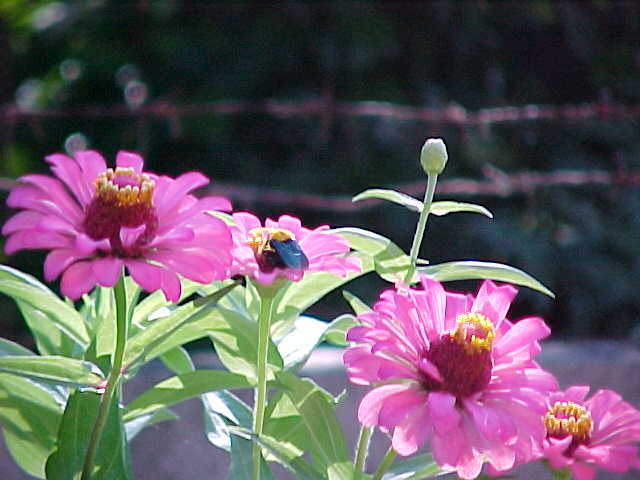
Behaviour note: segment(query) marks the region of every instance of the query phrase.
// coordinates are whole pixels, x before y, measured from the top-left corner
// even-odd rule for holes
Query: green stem
[[[392,463],[396,457],[396,453],[391,446],[389,448],[379,465],[377,469],[372,478],[372,480],[381,480],[383,475]]]
[[[423,204],[423,208],[420,214],[410,253],[410,264],[404,279],[405,285],[410,285],[414,275],[416,267],[416,263],[426,226],[427,221],[432,203],[438,176],[437,174],[428,174],[427,187],[425,193]]]
[[[257,367],[257,386],[254,409],[254,432],[258,437],[262,434],[266,401],[267,386],[266,371],[268,356],[269,336],[273,302],[273,295],[261,295],[261,302],[259,318],[258,348]],[[258,444],[254,442],[252,451],[253,469],[253,480],[260,480],[260,470],[261,450]]]
[[[373,431],[373,427],[368,427],[363,425],[360,430],[356,452],[355,461],[355,469],[357,473],[364,473],[366,459],[368,452],[370,441]]]
[[[98,412],[85,457],[82,472],[81,480],[90,480],[98,445],[104,429],[112,399],[119,386],[126,341],[127,335],[127,310],[126,293],[124,272],[122,272],[118,281],[115,285],[114,289],[116,308],[116,344],[113,358],[112,367],[108,376],[106,388],[101,398]]]

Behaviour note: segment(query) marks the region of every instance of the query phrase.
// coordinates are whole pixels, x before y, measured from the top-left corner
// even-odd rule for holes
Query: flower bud
[[[421,151],[420,160],[422,167],[427,174],[440,174],[444,169],[448,159],[448,156],[445,144],[441,138],[428,138],[424,144]]]

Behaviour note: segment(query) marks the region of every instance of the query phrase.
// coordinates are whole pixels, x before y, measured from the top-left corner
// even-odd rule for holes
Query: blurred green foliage
[[[280,188],[294,192],[352,195],[372,186],[386,187],[424,179],[417,158],[425,137],[440,136],[446,139],[450,160],[442,178],[465,177],[480,178],[487,164],[506,173],[528,170],[547,172],[561,169],[631,171],[640,169],[640,133],[637,117],[582,120],[553,120],[458,126],[374,117],[331,116],[329,122],[319,116],[280,117],[258,113],[218,116],[199,112],[180,117],[73,115],[95,105],[128,105],[132,111],[153,101],[179,105],[216,100],[303,100],[324,95],[339,101],[377,100],[430,108],[460,106],[471,110],[508,105],[561,104],[601,101],[634,105],[640,104],[640,3],[599,1],[569,2],[265,2],[140,1],[2,1],[0,9],[0,103],[28,111],[61,109],[69,116],[0,117],[0,176],[15,177],[28,171],[46,171],[43,155],[86,144],[112,158],[118,149],[137,150],[146,156],[148,168],[174,175],[189,169],[200,169],[216,181]],[[512,311],[513,316],[535,313],[545,316],[558,336],[635,336],[640,315],[640,189],[636,186],[593,186],[568,188],[551,187],[506,197],[458,198],[484,204],[496,214],[493,221],[467,214],[432,219],[422,255],[436,262],[466,258],[506,262],[530,272],[558,294],[557,302],[524,290]],[[284,211],[301,215],[306,224],[356,225],[386,234],[408,250],[417,217],[393,205],[352,213],[314,210],[238,199],[234,206],[274,217]],[[42,254],[22,253],[1,260],[41,276]],[[349,289],[371,302],[383,283],[366,278]],[[347,306],[337,301],[315,312],[330,317]],[[21,320],[3,323],[16,336]],[[3,298],[5,312],[13,307]]]

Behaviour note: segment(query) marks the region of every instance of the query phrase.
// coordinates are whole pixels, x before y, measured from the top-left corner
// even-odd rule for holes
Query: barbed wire
[[[369,117],[466,125],[483,125],[507,122],[545,120],[561,120],[578,121],[590,119],[600,119],[606,121],[619,118],[634,118],[640,116],[640,105],[615,104],[608,101],[561,105],[535,105],[492,107],[469,111],[456,103],[442,108],[416,107],[381,101],[359,101],[355,102],[335,101],[330,95],[299,101],[265,99],[253,101],[225,100],[180,104],[157,100],[134,108],[126,104],[102,105],[87,105],[75,107],[51,108],[22,108],[15,104],[6,104],[0,108],[0,119],[11,122],[32,119],[70,117],[94,118],[151,117],[165,119],[204,115],[221,115],[263,114],[279,118],[306,116],[326,116]]]
[[[508,174],[487,166],[483,172],[486,178],[482,180],[463,178],[439,181],[436,191],[437,196],[448,195],[476,197],[480,196],[504,198],[519,194],[530,194],[537,190],[554,187],[615,186],[640,186],[640,170],[627,170],[621,169],[617,171],[591,170],[587,171],[571,170],[561,170],[543,173],[534,171],[526,171]],[[372,199],[354,203],[348,195],[325,195],[295,192],[284,190],[237,184],[216,183],[205,189],[208,195],[219,195],[229,198],[234,205],[246,206],[257,205],[294,205],[300,209],[331,211],[342,213],[350,213],[376,207],[381,201]],[[426,182],[413,182],[388,187],[416,197],[422,197]]]
[[[594,170],[560,170],[543,173],[534,171],[526,171],[508,174],[491,167],[484,167],[483,172],[485,179],[460,178],[440,181],[437,186],[436,192],[438,196],[449,195],[475,197],[500,197],[504,198],[520,194],[530,194],[538,190],[554,187],[619,186],[640,187],[640,170],[632,170],[620,169],[616,171]],[[373,199],[353,203],[350,195],[328,195],[296,192],[288,190],[263,187],[255,185],[216,182],[202,190],[202,194],[223,196],[229,199],[234,205],[244,208],[254,205],[263,205],[294,206],[299,209],[351,213],[375,207],[380,201]],[[424,193],[425,181],[388,186],[382,188],[391,188],[407,194],[419,197]],[[18,184],[16,180],[8,178],[0,178],[0,191],[5,194]]]

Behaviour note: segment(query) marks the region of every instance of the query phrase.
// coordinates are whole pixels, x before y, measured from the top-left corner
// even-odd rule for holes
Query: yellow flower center
[[[248,236],[247,243],[253,250],[257,257],[261,257],[264,252],[273,252],[275,251],[270,242],[272,240],[283,242],[290,240],[295,240],[293,233],[285,229],[268,227],[262,227],[258,228],[250,229]]]
[[[120,256],[134,257],[140,254],[140,250],[154,235],[157,229],[158,221],[152,199],[155,183],[147,174],[137,174],[131,167],[118,167],[114,169],[108,169],[98,175],[94,181],[95,195],[91,202],[86,208],[83,226],[85,233],[94,240],[109,239],[113,252]],[[134,228],[145,225],[145,229],[134,244],[124,248],[120,239],[120,231],[122,227]]]
[[[100,198],[103,202],[112,204],[117,207],[137,206],[150,208],[155,182],[146,174],[136,174],[133,168],[127,167],[117,167],[115,170],[110,168],[99,174],[94,182],[96,189],[96,196]]]
[[[456,327],[451,336],[453,340],[464,348],[467,354],[477,354],[483,351],[491,351],[492,343],[495,336],[495,331],[492,323],[485,315],[478,313],[467,313],[459,315],[456,319]]]
[[[590,413],[586,408],[573,402],[570,401],[566,402],[556,402],[547,412],[544,416],[544,422],[548,435],[559,439],[568,435],[572,435],[575,441],[582,443],[588,441],[592,431],[593,425]]]

